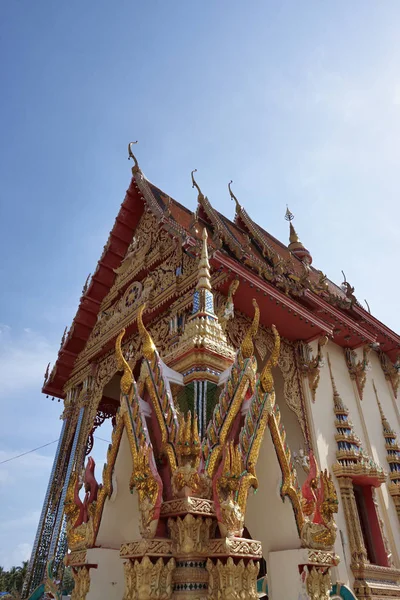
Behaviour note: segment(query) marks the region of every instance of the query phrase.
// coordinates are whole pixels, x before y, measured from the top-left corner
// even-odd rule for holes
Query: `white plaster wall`
[[[249,492],[245,522],[252,538],[262,541],[264,558],[268,559],[268,552],[275,550],[284,550],[301,547],[292,506],[288,498],[283,502],[280,496],[280,488],[282,476],[269,430],[267,427],[262,444],[256,470],[259,483],[259,487],[256,493]]]
[[[367,373],[367,379],[362,402],[359,398],[355,383],[351,380],[347,367],[343,349],[330,341],[323,351],[325,357],[329,353],[336,386],[343,401],[349,410],[349,417],[353,424],[356,435],[359,437],[366,452],[372,454],[375,461],[387,470],[386,453],[380,416],[372,385],[372,379],[374,379],[383,409],[392,427],[396,430],[396,416],[391,393],[381,368],[379,359],[373,351],[370,355],[371,371]],[[331,471],[336,459],[337,444],[334,438],[336,430],[334,424],[333,393],[327,360],[320,372],[320,380],[316,395],[316,403],[308,402],[312,417],[316,446],[316,455],[321,468],[327,468]],[[389,540],[396,564],[400,543],[400,531],[398,519],[392,502],[388,495],[386,483],[377,494],[380,511],[385,527],[385,534]],[[335,519],[339,529],[335,550],[341,557],[342,561],[339,567],[338,579],[347,584],[346,580],[352,584],[354,578],[350,568],[350,549],[345,518],[338,485],[336,480],[336,486],[339,497],[339,511]],[[341,541],[340,530],[343,534],[345,557]],[[362,358],[362,348],[357,351],[358,358]],[[347,577],[343,576],[346,571]]]
[[[363,416],[373,459],[389,473],[390,469],[388,464],[381,418],[373,386],[374,381],[383,411],[391,427],[399,434],[400,430],[393,402],[393,396],[381,367],[379,358],[375,352],[371,352],[370,357],[371,370],[367,374],[367,379],[362,399],[359,403]],[[381,514],[386,526],[386,534],[388,538],[392,537],[392,543],[396,547],[392,549],[395,561],[400,567],[398,557],[400,553],[400,525],[393,501],[388,491],[387,482],[381,486],[377,496]]]
[[[124,593],[124,577],[123,562],[119,555],[119,551],[115,550],[99,548],[94,548],[87,551],[87,562],[91,564],[97,564],[97,568],[90,568],[90,588],[87,596],[87,600],[122,600]]]
[[[275,552],[271,552],[269,556],[268,567],[268,591],[270,600],[298,600],[307,596],[305,586],[302,582],[299,570],[299,565],[306,564],[308,557],[307,551],[302,548],[297,550],[291,550]]]
[[[293,455],[294,452],[298,453],[300,448],[304,450],[305,446],[305,443],[300,424],[296,415],[287,404],[284,393],[284,381],[283,376],[279,368],[273,369],[274,384],[275,382],[276,401],[279,406],[281,417],[281,423],[283,423],[286,433],[286,441]],[[300,487],[305,482],[306,474],[302,468],[296,465]]]
[[[140,515],[139,511],[137,493],[135,489],[131,494],[129,487],[129,482],[132,471],[132,459],[127,435],[124,430],[122,437],[114,469],[114,480],[116,484],[114,491],[110,499],[106,499],[101,522],[96,540],[96,545],[110,548],[119,549],[121,544],[126,542],[133,541],[140,538],[139,527],[139,521]]]
[[[326,357],[329,353],[337,389],[343,401],[350,412],[349,416],[353,423],[355,430],[365,449],[366,445],[363,435],[363,429],[358,410],[352,382],[350,378],[345,360],[343,349],[330,341],[323,349],[326,364],[320,371],[320,379],[316,394],[315,403],[309,403],[314,424],[315,446],[317,460],[321,469],[328,469],[332,474],[332,467],[336,460],[337,445],[334,437],[336,432],[332,385],[329,372],[328,362]],[[350,566],[351,557],[349,540],[343,506],[340,500],[340,492],[337,480],[334,481],[339,499],[339,510],[335,518],[338,529],[335,550],[341,559],[338,569],[337,579],[350,586],[353,584],[354,578]]]

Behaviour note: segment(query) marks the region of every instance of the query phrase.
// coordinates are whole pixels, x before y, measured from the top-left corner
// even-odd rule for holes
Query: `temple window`
[[[359,485],[353,484],[354,495],[358,516],[368,560],[371,564],[382,566],[388,566],[388,562],[377,514],[372,493],[372,487],[368,485]]]

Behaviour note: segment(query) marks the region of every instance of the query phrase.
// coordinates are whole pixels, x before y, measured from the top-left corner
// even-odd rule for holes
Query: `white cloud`
[[[53,460],[52,456],[46,456],[37,452],[33,452],[0,465],[0,482],[10,484],[17,481],[22,478],[36,478],[42,474],[46,474],[50,471]],[[6,451],[0,450],[0,463],[5,460],[12,459],[27,450]],[[54,452],[55,450],[55,443],[54,445]]]
[[[27,542],[21,542],[16,545],[12,550],[0,551],[0,564],[3,568],[8,569],[14,566],[21,565],[22,562],[30,558],[32,548],[32,544]]]
[[[28,526],[35,526],[38,524],[40,516],[40,511],[33,511],[20,517],[13,519],[6,519],[0,521],[0,532],[8,531],[10,530],[14,531],[18,529],[24,529]]]
[[[23,329],[22,333],[18,334],[8,326],[4,324],[0,326],[0,379],[2,383],[0,387],[0,399],[8,397],[11,394],[33,387],[40,389],[47,363],[56,356],[56,348],[50,344],[46,338],[28,328]]]

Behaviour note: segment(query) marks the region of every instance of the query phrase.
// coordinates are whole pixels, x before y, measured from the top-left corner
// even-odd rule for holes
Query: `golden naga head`
[[[274,347],[272,351],[271,355],[266,364],[260,376],[260,387],[264,393],[272,393],[274,390],[274,382],[272,374],[272,368],[276,366],[278,362],[280,351],[280,337],[275,325],[272,325],[272,330],[274,337]]]
[[[192,416],[190,409],[185,418],[184,414],[179,416],[179,428],[176,449],[180,464],[185,463],[184,458],[188,459],[192,464],[193,460],[196,466],[197,466],[200,456],[200,451],[201,447],[198,429],[198,419],[197,415]]]
[[[142,341],[143,347],[143,355],[148,361],[152,360],[154,356],[156,351],[156,347],[152,338],[150,334],[144,326],[142,316],[144,311],[146,307],[146,303],[143,303],[138,310],[137,317],[137,321],[139,334]]]
[[[331,515],[338,512],[338,499],[337,494],[332,478],[331,474],[326,470],[321,472],[320,476],[323,489],[323,498],[322,507],[321,511],[324,517],[329,519],[333,517]]]
[[[245,336],[241,345],[241,350],[243,358],[250,358],[254,353],[254,349],[253,338],[257,335],[259,323],[259,319],[260,313],[257,302],[254,298],[252,302],[255,311],[252,323],[249,328]]]

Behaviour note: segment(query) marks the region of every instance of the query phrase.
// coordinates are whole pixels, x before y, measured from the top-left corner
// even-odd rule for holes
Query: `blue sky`
[[[182,203],[194,209],[197,197],[190,183],[190,171],[197,167],[199,184],[215,206],[229,217],[235,213],[226,185],[233,178],[233,190],[252,216],[280,240],[287,240],[286,202],[296,217],[295,227],[314,257],[314,264],[340,284],[342,268],[361,302],[366,298],[374,314],[395,330],[400,331],[398,257],[400,248],[398,230],[400,110],[400,4],[397,0],[339,2],[263,0],[240,1],[92,1],[11,0],[0,2],[0,96],[1,116],[0,155],[0,410],[0,461],[58,438],[60,405],[41,396],[42,377],[48,360],[54,361],[64,327],[72,321],[86,276],[94,269],[131,177],[126,148],[129,141],[138,139],[137,156],[146,176]],[[7,566],[28,557],[56,445],[0,466],[0,565]],[[99,441],[97,454],[102,462],[106,445]]]

